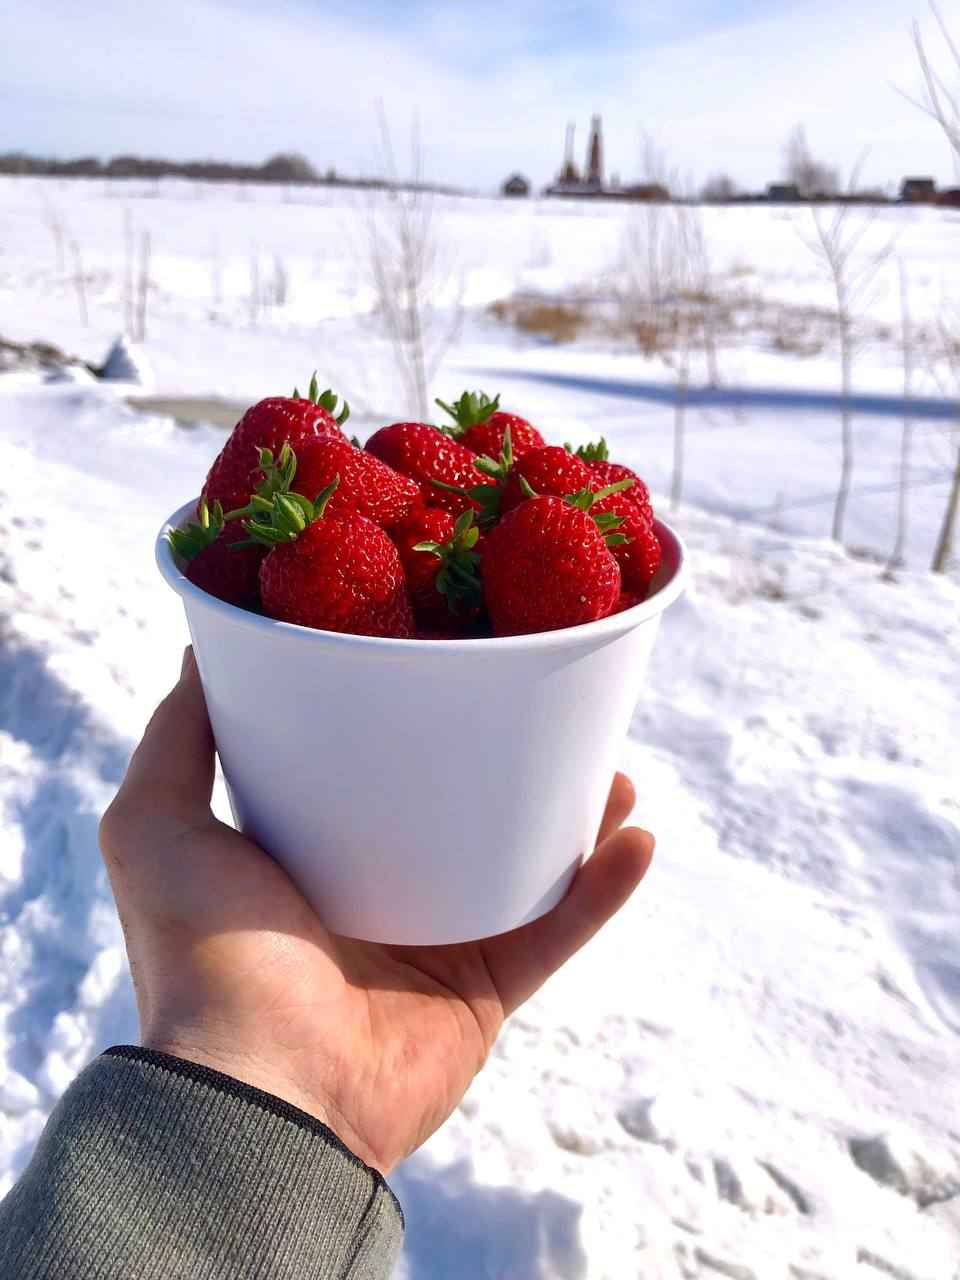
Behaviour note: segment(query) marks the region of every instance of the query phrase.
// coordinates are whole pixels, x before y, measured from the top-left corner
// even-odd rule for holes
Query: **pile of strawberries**
[[[315,376],[306,397],[270,397],[247,410],[208,472],[195,522],[168,534],[188,578],[202,589],[236,606],[307,627],[372,636],[439,639],[541,632],[592,622],[642,601],[662,559],[647,487],[633,471],[609,461],[605,442],[577,449],[548,445],[531,422],[499,410],[499,399],[467,391],[453,405],[437,402],[454,421],[448,428],[410,421],[384,426],[361,447],[341,430],[350,410],[331,391],[319,392]]]

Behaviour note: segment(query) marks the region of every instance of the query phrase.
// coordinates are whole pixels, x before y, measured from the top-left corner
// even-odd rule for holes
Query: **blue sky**
[[[784,140],[796,122],[805,122],[813,149],[846,171],[868,150],[863,179],[883,184],[913,171],[953,179],[950,157],[934,126],[896,92],[918,88],[909,21],[926,13],[920,0],[807,0],[801,5],[755,0],[598,0],[590,5],[579,0],[465,0],[412,6],[396,0],[273,0],[164,0],[162,7],[119,0],[0,0],[0,146],[67,155],[121,152],[259,161],[278,149],[300,150],[321,168],[369,172],[377,167],[374,103],[382,97],[398,135],[418,115],[429,176],[485,190],[518,168],[540,183],[549,180],[559,163],[566,121],[576,119],[581,154],[591,113],[604,116],[608,168],[629,179],[640,171],[644,136],[653,138],[674,168],[696,183],[721,170],[754,187],[779,175]]]

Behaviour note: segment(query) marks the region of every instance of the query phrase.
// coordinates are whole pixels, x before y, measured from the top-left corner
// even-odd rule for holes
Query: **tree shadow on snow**
[[[786,411],[818,411],[836,413],[843,407],[839,393],[801,389],[746,387],[693,387],[686,389],[686,402],[689,407],[740,410],[764,408]],[[623,399],[641,400],[672,406],[677,402],[678,390],[676,384],[552,372],[484,368],[471,371],[480,377],[500,381],[510,378]],[[906,409],[902,395],[855,394],[851,401],[853,412],[863,415],[902,418]],[[956,404],[952,400],[935,397],[917,397],[910,402],[910,415],[915,420],[954,420],[957,415]]]
[[[407,1227],[403,1258],[405,1280],[531,1280],[581,1280],[587,1273],[587,1258],[578,1236],[582,1206],[552,1191],[524,1193],[508,1187],[476,1185],[468,1159],[440,1169],[424,1156],[413,1156],[390,1179],[404,1209]]]

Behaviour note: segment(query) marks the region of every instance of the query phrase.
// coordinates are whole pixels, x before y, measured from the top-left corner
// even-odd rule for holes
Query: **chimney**
[[[575,182],[579,180],[579,175],[574,160],[574,144],[575,124],[571,121],[567,126],[564,161],[560,177],[562,181]]]
[[[603,186],[603,166],[601,128],[601,119],[599,115],[592,116],[590,141],[588,150],[587,179],[590,183],[599,186]]]

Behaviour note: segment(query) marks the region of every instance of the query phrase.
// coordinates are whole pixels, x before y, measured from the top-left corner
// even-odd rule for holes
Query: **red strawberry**
[[[594,488],[606,487],[626,479],[634,481],[630,488],[624,491],[624,496],[634,505],[641,509],[648,519],[652,519],[653,514],[648,487],[636,473],[626,466],[609,461],[609,451],[605,440],[602,437],[598,443],[581,446],[576,452],[576,456],[582,459],[593,474],[595,482],[590,485]]]
[[[363,635],[409,638],[414,634],[413,618],[399,556],[385,531],[365,517],[354,514],[324,514],[336,485],[335,481],[313,503],[295,492],[274,494],[269,517],[244,522],[250,536],[272,548],[260,567],[260,589],[264,610],[274,618],[308,627]]]
[[[303,400],[295,390],[294,397],[270,397],[252,406],[239,421],[209,471],[202,492],[209,505],[218,500],[228,512],[245,506],[252,494],[263,481],[263,474],[257,463],[259,449],[268,449],[277,457],[286,442],[297,451],[306,440],[321,437],[345,438],[340,428],[350,413],[346,402],[337,417],[332,416],[338,400],[331,390],[318,394],[315,374],[307,398]]]
[[[547,446],[529,452],[514,465],[506,480],[501,499],[501,511],[505,514],[527,500],[529,494],[524,487],[524,482],[536,495],[550,495],[560,497],[580,492],[591,487],[591,473],[585,463],[559,446]]]
[[[643,601],[645,597],[645,593],[641,593],[622,591],[612,612],[613,613],[619,613],[634,607]]]
[[[342,439],[318,438],[308,441],[296,454],[296,470],[290,487],[312,500],[338,476],[339,481],[326,510],[331,514],[354,513],[364,516],[387,530],[424,505],[416,481],[395,471],[377,458]],[[268,480],[271,473],[265,468]]]
[[[199,521],[168,533],[168,539],[176,555],[186,562],[185,575],[194,584],[215,597],[241,608],[258,611],[260,606],[258,577],[260,565],[267,552],[264,548],[249,544],[246,533],[240,524],[225,524],[222,507],[216,502],[211,512],[205,500],[200,500]]]
[[[473,525],[473,511],[464,512],[456,519],[448,512],[438,508],[423,508],[407,518],[391,532],[399,553],[418,625],[418,636],[424,628],[460,635],[477,619],[482,601],[482,594],[477,573],[479,530]]]
[[[424,423],[405,422],[392,424],[377,431],[365,444],[366,450],[395,470],[417,481],[425,503],[458,514],[468,509],[479,509],[479,504],[464,493],[452,493],[435,485],[433,480],[462,491],[484,483],[475,466],[475,455],[435,427]]]
[[[645,594],[660,565],[662,557],[662,549],[649,517],[644,510],[633,505],[630,500],[632,488],[600,499],[591,506],[591,512],[600,515],[611,514],[623,517],[615,532],[627,541],[614,543],[611,548],[620,566],[624,591]]]
[[[474,453],[496,459],[503,452],[505,432],[510,430],[513,454],[516,459],[533,449],[544,447],[545,442],[538,429],[523,418],[499,410],[499,395],[492,400],[482,392],[466,392],[452,406],[438,399],[436,403],[453,418],[455,426],[442,429]]]
[[[540,496],[528,500],[504,517],[485,539],[481,561],[486,600],[496,635],[523,634],[558,629],[590,622],[608,615],[616,605],[621,585],[619,567],[606,542],[603,532],[587,512],[557,496]]]

